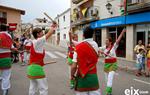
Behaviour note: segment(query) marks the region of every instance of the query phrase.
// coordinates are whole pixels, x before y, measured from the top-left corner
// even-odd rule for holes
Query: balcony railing
[[[134,13],[138,12],[149,11],[150,9],[150,0],[127,0],[128,2],[128,4],[127,9],[128,13]]]
[[[92,7],[84,9],[80,11],[76,10],[78,11],[75,11],[75,13],[73,13],[72,18],[72,24],[74,25],[78,25],[85,24],[89,23],[93,21],[99,20],[99,14],[98,7],[94,6],[92,6]]]

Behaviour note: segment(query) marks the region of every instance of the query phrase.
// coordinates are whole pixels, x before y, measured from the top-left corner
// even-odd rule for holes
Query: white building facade
[[[35,18],[34,20],[29,23],[32,24],[33,28],[33,29],[38,27],[39,28],[44,29],[42,30],[47,29],[50,27],[51,22],[49,21],[45,18]]]
[[[62,47],[67,47],[67,44],[69,40],[69,36],[70,24],[70,8],[68,9],[62,13],[58,15],[55,19],[55,20],[58,24],[58,28],[55,34],[55,39],[56,37],[55,42],[56,40],[56,45],[58,45]]]
[[[94,39],[99,44],[97,45],[101,46],[105,45],[105,42],[107,37],[111,37],[115,43],[115,41],[121,32],[125,27],[127,31],[121,40],[120,44],[116,52],[118,57],[120,57],[130,61],[133,61],[135,58],[135,54],[133,50],[138,40],[142,40],[142,41],[145,46],[149,43],[150,43],[150,18],[148,18],[150,15],[150,0],[71,0],[71,21],[72,19],[74,25],[74,29],[73,30],[78,33],[79,37],[82,37],[82,30],[85,25],[90,25],[95,31]],[[92,16],[94,18],[90,20],[88,20],[84,18],[90,18],[89,12]],[[89,9],[93,7],[95,7],[91,10]],[[83,38],[78,38],[81,39]]]

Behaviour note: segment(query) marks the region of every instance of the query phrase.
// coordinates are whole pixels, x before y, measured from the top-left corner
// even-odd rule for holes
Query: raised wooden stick
[[[50,61],[52,62],[45,63],[45,65],[52,64],[56,63],[56,61]]]
[[[45,12],[44,11],[44,15],[49,18],[52,22],[56,22]]]
[[[72,29],[70,29],[69,31],[69,35],[70,47],[72,43]]]

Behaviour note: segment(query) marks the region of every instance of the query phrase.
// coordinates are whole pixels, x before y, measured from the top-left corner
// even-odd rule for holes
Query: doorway
[[[116,51],[117,58],[118,57],[124,57],[125,59],[126,55],[126,33],[125,33],[122,38]],[[125,27],[121,26],[119,27],[115,27],[109,28],[109,37],[111,37],[114,44],[115,42],[124,28]]]
[[[101,43],[102,39],[101,41],[102,36],[101,38],[102,32],[101,34],[101,29],[95,29],[95,40],[98,45],[98,47],[101,47]]]

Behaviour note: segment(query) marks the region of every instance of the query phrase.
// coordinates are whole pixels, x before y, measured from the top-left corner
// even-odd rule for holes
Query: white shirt
[[[111,48],[113,49],[111,49],[109,54],[110,56],[106,56],[104,54],[104,57],[109,58],[110,58],[111,55],[111,57],[116,57],[116,49],[118,48],[118,44],[114,43],[113,47]],[[106,47],[107,46],[102,46],[104,47],[99,47],[100,50],[107,54],[108,50],[109,51]]]
[[[91,38],[83,40],[83,42],[86,41],[87,42],[93,47],[97,54],[98,54],[98,50],[99,50],[97,43],[92,39],[94,38]],[[77,62],[77,54],[78,53],[74,52],[73,57],[73,62]],[[78,44],[79,44],[79,43],[78,42]]]
[[[44,47],[44,46],[46,43],[46,36],[43,36],[43,37],[36,39],[35,38],[32,42],[34,48],[37,53],[43,53]]]
[[[26,39],[23,44],[23,45],[27,46],[31,46],[32,42],[32,40],[30,39]]]
[[[80,42],[72,40],[72,41],[75,46],[79,44]]]
[[[143,55],[141,54],[137,54],[136,57],[137,57],[136,62],[137,63],[142,63],[142,59]]]

